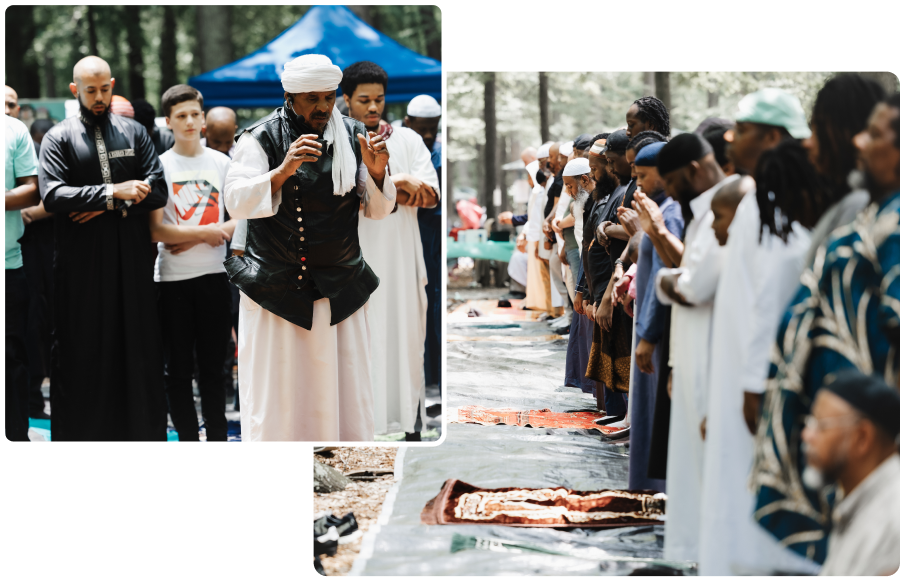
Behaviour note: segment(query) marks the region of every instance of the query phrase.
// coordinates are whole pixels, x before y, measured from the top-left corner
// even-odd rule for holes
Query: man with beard
[[[54,303],[55,331],[51,389],[52,440],[166,440],[166,410],[159,322],[151,256],[148,213],[165,205],[167,190],[162,168],[146,130],[134,120],[108,112],[115,82],[106,61],[91,55],[76,63],[70,90],[80,103],[80,114],[55,125],[45,136],[41,146],[39,178],[44,210],[55,214]]]
[[[765,378],[780,317],[798,286],[809,241],[807,230],[799,223],[771,228],[761,226],[761,206],[769,204],[770,194],[786,199],[802,197],[809,172],[806,156],[796,152],[796,140],[811,135],[800,100],[780,89],[766,88],[741,99],[728,153],[738,170],[757,176],[757,194],[745,194],[730,226],[714,304],[706,432],[699,554],[700,570],[705,574],[722,574],[745,570],[757,574],[778,571],[816,572],[817,564],[787,551],[751,518],[752,498],[746,478],[752,461],[753,440],[747,424],[755,422],[759,405],[746,403],[748,397],[758,399],[765,388]],[[760,183],[759,162],[764,153],[770,155],[764,182]],[[792,144],[794,149],[772,150],[783,140]]]
[[[618,262],[629,241],[611,237],[605,238],[596,232],[603,222],[618,223],[618,209],[623,206],[629,206],[637,183],[631,180],[631,170],[624,155],[628,142],[625,130],[619,130],[609,135],[605,147],[597,152],[605,157],[605,171],[599,158],[594,161],[598,168],[596,175],[598,187],[602,193],[610,189],[608,202],[602,207],[595,207],[585,225],[585,240],[593,252],[590,256],[591,271],[596,268],[605,271],[605,280],[594,285],[590,303],[589,316],[595,320],[589,364],[587,368],[587,376],[606,385],[604,394],[607,398],[603,403],[608,416],[625,416],[627,411],[626,394],[629,390],[633,320],[623,309],[612,301],[612,287],[617,282],[616,271],[623,268]],[[598,406],[601,402],[601,395],[597,394]]]
[[[358,236],[359,214],[371,218],[386,218],[394,208],[396,189],[386,173],[389,155],[382,137],[366,130],[362,123],[342,116],[335,106],[336,91],[343,74],[326,56],[308,53],[285,64],[282,80],[286,104],[241,134],[225,182],[226,207],[234,218],[249,219],[244,255],[225,261],[230,280],[241,290],[239,352],[242,440],[371,441],[374,437],[374,404],[371,381],[371,340],[366,303],[380,282],[363,257]]]
[[[712,225],[713,216],[709,205],[720,187],[739,177],[727,178],[717,162],[713,148],[700,136],[687,133],[676,136],[660,151],[657,167],[666,184],[666,191],[681,204],[686,223],[683,253],[678,268],[661,269],[658,275],[659,286],[657,292],[660,303],[672,306],[669,360],[660,359],[671,364],[671,397],[666,484],[668,498],[664,556],[671,560],[697,559],[703,468],[703,438],[700,425],[705,417],[711,335],[712,308],[723,249],[718,245]],[[652,237],[654,229],[646,232]]]
[[[417,217],[418,207],[434,207],[439,200],[438,179],[423,139],[412,129],[387,125],[383,134],[390,157],[388,168],[390,178],[398,190],[397,210],[380,223],[364,217],[359,219],[359,239],[368,263],[379,276],[380,284],[371,297],[369,309],[370,329],[372,333],[372,383],[374,390],[375,434],[405,432],[408,440],[421,440],[421,432],[416,430],[416,416],[424,410],[424,359],[428,309],[426,287],[428,281]],[[377,132],[383,116],[388,75],[379,65],[367,61],[350,64],[344,71],[341,87],[349,116],[362,122],[368,131]]]
[[[808,462],[803,477],[805,482],[815,487],[837,483],[839,494],[831,519],[833,526],[829,540],[827,557],[819,575],[894,575],[900,567],[900,494],[897,490],[897,480],[900,475],[900,457],[897,452],[900,433],[900,394],[876,375],[865,375],[854,369],[839,371],[831,383],[825,385],[817,394],[802,434]]]
[[[584,299],[583,292],[585,283],[591,280],[585,278],[584,267],[587,263],[582,258],[583,253],[576,250],[566,254],[570,267],[574,267],[580,283],[575,296],[574,304],[576,313],[573,317],[570,329],[566,360],[565,385],[579,388],[585,393],[597,394],[597,383],[585,376],[590,347],[592,320],[585,316],[582,306]],[[566,194],[571,197],[572,214],[577,223],[586,217],[586,212],[593,207],[594,201],[590,196],[596,185],[591,177],[589,161],[583,158],[577,158],[567,163],[562,176],[565,186]],[[578,247],[582,247],[583,238],[576,238]],[[582,227],[578,225],[577,230],[581,232]]]

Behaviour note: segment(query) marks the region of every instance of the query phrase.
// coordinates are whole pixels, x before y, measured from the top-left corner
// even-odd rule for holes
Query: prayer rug
[[[594,491],[576,491],[561,487],[532,489],[512,487],[489,489],[480,488],[455,479],[448,479],[438,495],[427,503],[420,516],[422,523],[432,525],[461,524],[500,524],[509,526],[565,528],[576,527],[617,527],[662,524],[665,517],[666,495],[649,491],[600,490]]]
[[[602,412],[565,412],[561,413],[553,412],[549,409],[533,410],[522,410],[510,408],[494,409],[473,405],[450,409],[448,416],[448,423],[471,423],[485,425],[496,425],[503,424],[523,427],[542,428],[595,429],[607,435],[615,435],[625,430],[624,428],[599,425],[595,422],[606,414]]]
[[[505,321],[535,321],[544,311],[522,310],[524,299],[508,299],[512,307],[498,307],[499,300],[471,300],[459,306],[447,316],[448,323],[478,322],[480,320],[486,320],[486,317],[500,317]],[[469,312],[474,309],[479,312],[480,316],[469,317]]]
[[[471,336],[448,334],[446,338],[446,342],[477,341],[504,342],[543,342],[559,340],[566,340],[565,336],[553,334],[547,335],[516,336],[508,335]]]

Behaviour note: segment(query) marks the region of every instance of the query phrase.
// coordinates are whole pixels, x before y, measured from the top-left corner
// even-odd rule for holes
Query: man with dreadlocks
[[[822,180],[809,202],[791,203],[802,211],[793,210],[786,204],[790,198],[776,198],[777,203],[786,207],[785,215],[797,214],[797,219],[808,227],[815,223],[801,284],[782,317],[762,405],[763,409],[755,442],[751,487],[756,495],[756,519],[781,542],[791,542],[790,548],[819,562],[823,562],[827,542],[824,504],[828,493],[815,487],[805,487],[800,478],[806,464],[805,453],[800,450],[800,436],[806,416],[810,414],[812,400],[824,383],[809,371],[808,356],[811,341],[818,332],[814,329],[805,329],[809,320],[819,314],[813,295],[827,299],[834,295],[820,293],[818,285],[826,280],[822,266],[831,263],[832,259],[816,260],[816,254],[828,247],[822,243],[834,230],[844,230],[869,201],[869,192],[859,189],[851,191],[849,182],[861,155],[853,144],[853,136],[865,130],[871,113],[885,92],[879,83],[856,74],[841,74],[829,80],[818,93],[813,109],[811,123],[812,135],[803,142]]]
[[[788,149],[772,151],[778,144],[811,135],[799,99],[780,89],[767,88],[746,96],[740,103],[729,154],[739,170],[757,175],[757,192],[744,197],[729,229],[724,262],[717,287],[713,316],[713,327],[701,511],[699,562],[704,574],[729,574],[739,569],[758,574],[771,574],[777,571],[802,571],[814,573],[817,565],[785,550],[751,518],[752,496],[747,487],[747,471],[752,459],[753,440],[743,417],[754,425],[757,413],[741,412],[744,397],[762,394],[771,347],[781,314],[797,287],[808,244],[808,230],[799,223],[779,223],[769,220],[770,191],[777,197],[802,196],[809,185],[804,183],[804,161]],[[770,169],[761,180],[757,167]],[[760,158],[769,150],[767,162],[760,164]],[[774,186],[790,178],[788,187]]]
[[[654,96],[647,96],[635,100],[626,113],[626,133],[629,139],[645,131],[655,131],[668,138],[670,134],[669,113],[663,102]]]

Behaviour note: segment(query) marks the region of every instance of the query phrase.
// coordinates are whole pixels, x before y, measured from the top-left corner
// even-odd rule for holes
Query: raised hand
[[[368,142],[362,135],[357,135],[361,146],[362,158],[370,176],[376,181],[381,180],[385,177],[387,164],[390,156],[383,137],[373,132],[368,132],[369,138]]]
[[[321,155],[322,144],[316,141],[319,135],[313,134],[301,135],[301,136],[292,143],[282,163],[282,165],[287,173],[292,174],[305,162],[316,162]]]

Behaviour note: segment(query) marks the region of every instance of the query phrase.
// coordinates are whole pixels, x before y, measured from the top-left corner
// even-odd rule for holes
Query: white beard
[[[591,193],[582,187],[580,186],[578,187],[577,196],[573,200],[573,207],[579,211],[582,211],[585,203]]]
[[[804,467],[802,475],[802,481],[805,486],[815,491],[819,491],[828,484],[825,479],[821,471],[820,471],[814,467],[808,465]]]

